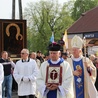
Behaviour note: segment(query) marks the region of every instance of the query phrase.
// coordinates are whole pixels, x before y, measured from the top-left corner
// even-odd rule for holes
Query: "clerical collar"
[[[72,60],[76,61],[80,61],[83,57],[82,55],[78,58],[74,58],[72,55]]]
[[[29,58],[25,60],[22,59],[22,62],[29,62],[30,58]]]
[[[60,58],[56,61],[49,60],[54,64],[57,64],[60,60]]]

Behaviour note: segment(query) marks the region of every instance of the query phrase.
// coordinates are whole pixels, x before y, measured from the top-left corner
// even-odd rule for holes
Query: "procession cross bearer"
[[[39,90],[40,94],[39,98],[74,98],[73,95],[73,75],[71,69],[71,68],[68,62],[64,61],[64,59],[60,58],[61,54],[60,50],[61,46],[57,43],[53,42],[55,43],[53,43],[49,45],[49,50],[50,58],[49,60],[42,63],[40,69],[40,71],[37,78],[37,89]]]
[[[73,56],[72,57],[67,59],[68,62],[70,63],[74,77],[74,96],[75,94],[74,98],[97,98],[97,92],[94,85],[96,78],[96,69],[95,67],[89,58],[85,57],[83,57],[82,53],[83,41],[79,36],[75,35],[72,39],[71,41],[72,51]]]

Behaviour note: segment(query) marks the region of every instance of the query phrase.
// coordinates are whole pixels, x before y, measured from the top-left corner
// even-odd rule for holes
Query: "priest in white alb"
[[[49,53],[50,59],[49,60],[42,63],[40,69],[40,71],[37,78],[37,88],[40,93],[40,94],[39,98],[74,98],[73,91],[73,75],[71,69],[71,68],[68,62],[64,61],[64,59],[60,57],[61,55],[60,49],[61,47],[59,44],[54,42],[55,43],[50,44],[49,47]]]

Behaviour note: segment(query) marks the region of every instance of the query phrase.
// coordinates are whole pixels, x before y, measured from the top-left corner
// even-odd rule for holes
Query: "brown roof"
[[[82,14],[80,18],[68,29],[68,33],[79,33],[92,32],[98,31],[98,6]]]

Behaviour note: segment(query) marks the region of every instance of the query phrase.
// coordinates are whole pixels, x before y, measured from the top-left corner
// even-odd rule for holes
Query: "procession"
[[[97,93],[98,86],[95,86],[96,79],[97,76],[96,67],[93,63],[91,59],[85,56],[83,56],[82,49],[83,45],[83,41],[79,36],[75,35],[72,39],[71,43],[72,47],[72,53],[71,57],[68,53],[66,53],[67,58],[65,59],[62,55],[61,50],[60,52],[61,46],[61,45],[55,42],[52,42],[49,46],[48,48],[49,52],[48,58],[46,59],[41,56],[42,55],[41,51],[37,51],[37,54],[35,53],[30,54],[28,49],[22,49],[20,53],[21,57],[22,58],[15,63],[9,59],[7,51],[3,51],[2,53],[2,57],[0,60],[0,85],[0,94],[1,98],[5,98],[5,95],[7,98],[11,98],[12,90],[12,78],[13,76],[18,86],[17,93],[18,97],[21,98],[26,98],[27,96],[30,98],[98,98],[98,91]],[[96,59],[98,61],[98,57],[95,57],[93,61]],[[44,60],[41,62],[42,58]],[[98,63],[98,62],[97,62],[95,65],[97,65]],[[40,61],[40,65],[39,67],[39,63]],[[4,66],[4,71],[3,69]],[[12,71],[13,68],[13,73]]]
[[[77,0],[73,1],[69,0],[51,0],[29,1],[25,8],[21,5],[26,1],[18,0],[20,1],[12,0],[12,2],[6,1],[6,4],[12,4],[11,13],[10,17],[4,18],[6,15],[2,17],[0,15],[0,98],[98,98],[98,27],[98,23],[97,19],[98,15],[98,0],[90,0],[86,2],[86,0],[81,1]],[[9,12],[10,10],[5,7],[6,11]],[[2,5],[0,5],[2,10],[3,1],[1,1]],[[18,17],[16,9],[18,9]],[[17,6],[18,1],[18,8]]]

